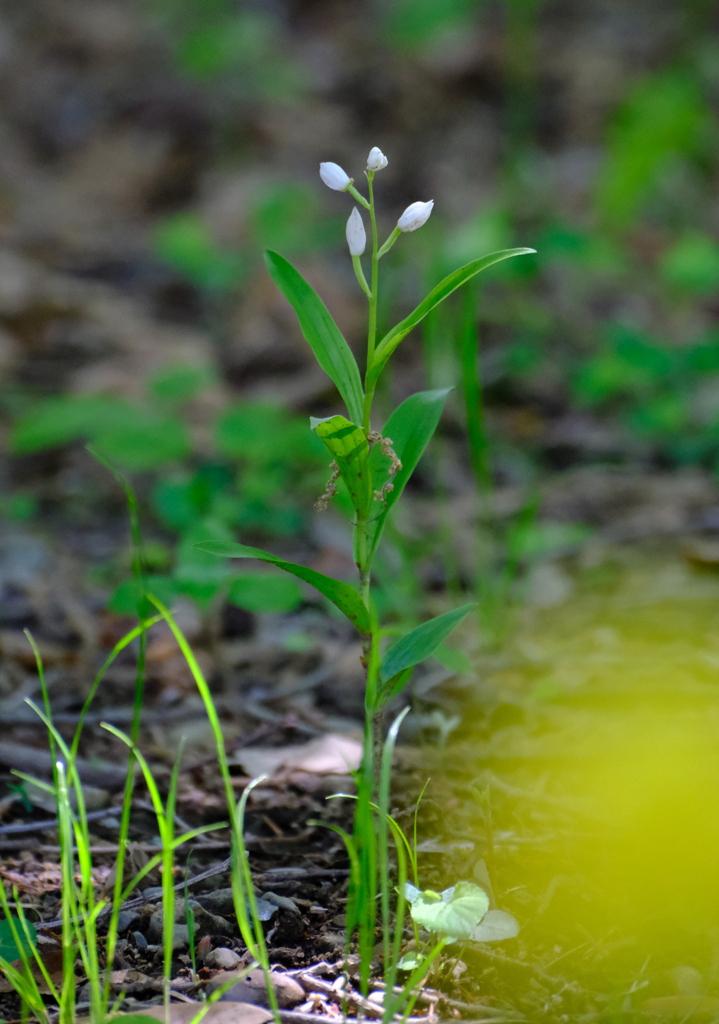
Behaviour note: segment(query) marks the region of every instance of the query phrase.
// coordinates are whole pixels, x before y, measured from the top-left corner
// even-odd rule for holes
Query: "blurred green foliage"
[[[298,417],[271,403],[238,402],[220,410],[216,417],[213,453],[198,450],[185,424],[189,402],[214,382],[214,372],[206,366],[172,365],[155,374],[148,382],[146,402],[141,405],[107,395],[67,395],[35,402],[16,422],[10,434],[10,450],[20,455],[43,451],[74,441],[91,442],[100,453],[123,469],[135,472],[155,471],[156,481],[150,493],[150,505],[161,525],[178,539],[173,553],[157,542],[146,547],[145,558],[151,589],[165,602],[182,593],[206,607],[219,593],[226,593],[229,601],[251,611],[289,611],[302,599],[296,584],[274,575],[229,574],[221,561],[194,548],[198,540],[232,540],[237,532],[260,537],[295,536],[304,525],[311,499],[321,493],[326,455],[305,417]],[[138,584],[131,580],[122,582],[111,599],[110,608],[118,614],[132,614],[137,604]],[[36,508],[30,495],[17,494],[2,511],[16,520],[31,515]]]
[[[159,225],[155,235],[155,251],[162,260],[185,276],[199,288],[211,291],[223,291],[238,286],[242,281],[244,274],[244,263],[241,253],[222,249],[214,240],[207,226],[200,217],[192,213],[178,213],[167,218]]]
[[[636,85],[622,103],[608,133],[605,158],[599,181],[596,198],[598,211],[609,225],[621,228],[627,226],[639,211],[641,203],[651,197],[662,184],[662,179],[681,161],[697,163],[707,158],[716,147],[713,118],[696,79],[685,69],[670,68],[650,76]]]
[[[480,295],[478,373],[482,373],[488,406],[528,408],[542,418],[548,409],[577,412],[613,424],[626,441],[627,458],[657,459],[664,465],[700,464],[713,469],[719,461],[719,332],[713,325],[719,282],[719,246],[714,195],[719,163],[716,100],[719,83],[719,53],[702,26],[702,2],[686,5],[686,26],[649,71],[630,70],[597,138],[591,140],[594,163],[578,199],[565,204],[560,178],[551,179],[552,145],[542,149],[536,52],[546,0],[379,0],[371,51],[395,70],[399,96],[405,67],[428,75],[422,58],[465,39],[488,19],[503,24],[503,51],[493,55],[496,96],[479,83],[480,102],[495,103],[503,134],[493,195],[457,227],[437,207],[426,227],[384,262],[387,286],[380,297],[380,326],[412,306],[412,296],[479,254],[519,243],[536,246],[539,255],[493,268]],[[209,452],[198,450],[185,415],[193,398],[215,380],[210,367],[169,366],[150,380],[143,404],[104,395],[62,396],[39,401],[17,416],[10,437],[11,450],[23,455],[84,439],[130,471],[156,473],[149,502],[162,528],[178,538],[177,552],[148,566],[160,593],[184,593],[206,604],[222,591],[248,610],[293,608],[300,591],[282,589],[273,573],[227,578],[192,550],[193,539],[252,533],[292,537],[302,529],[306,510],[324,483],[327,459],[306,422],[270,404],[239,402],[216,415]],[[155,256],[196,288],[205,307],[219,319],[231,307],[226,300],[254,282],[265,247],[293,257],[344,252],[344,217],[336,217],[319,180],[309,183],[284,170],[268,174],[247,196],[237,238],[219,240],[195,203],[158,221],[152,242]],[[152,0],[149,9],[171,41],[176,65],[231,123],[239,111],[314,102],[312,83],[292,43],[292,26],[284,8],[222,0]],[[432,388],[456,384],[461,378],[459,301],[427,319],[422,339],[426,374]],[[422,558],[422,544],[396,536],[377,598],[410,618],[417,615],[415,563]],[[488,415],[495,474],[530,487],[542,467],[541,443],[506,437]],[[35,513],[37,499],[20,491],[3,502],[2,513],[19,521]],[[538,557],[564,543],[530,531],[523,557]],[[132,607],[132,587],[124,584],[113,599],[115,609]],[[228,131],[231,141],[218,159],[237,160],[237,136]],[[621,452],[579,454],[577,459],[621,459]],[[369,88],[360,111],[375,110],[377,99]],[[337,507],[352,514],[341,487]],[[451,88],[468,88],[459,77]]]

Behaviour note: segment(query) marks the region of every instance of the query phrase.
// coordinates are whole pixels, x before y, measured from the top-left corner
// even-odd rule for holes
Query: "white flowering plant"
[[[371,595],[371,564],[389,516],[437,427],[449,389],[424,391],[410,396],[396,408],[380,431],[372,421],[373,398],[380,375],[399,344],[435,307],[480,272],[502,260],[536,251],[527,247],[495,251],[460,267],[437,284],[416,308],[386,333],[378,338],[377,313],[380,262],[401,236],[421,229],[433,212],[433,200],[410,203],[383,244],[379,245],[374,192],[374,176],[389,164],[379,147],[372,147],[366,165],[367,198],[362,195],[344,169],[334,162],[320,163],[320,178],[331,190],[349,193],[356,202],[347,222],[346,237],[357,280],[368,301],[368,326],[364,377],[347,342],[318,294],[292,265],[276,252],[268,251],[264,258],[272,279],[294,309],[304,335],[322,369],[332,379],[346,407],[346,413],[310,421],[331,457],[331,477],[316,507],[324,510],[336,495],[340,479],[346,488],[353,506],[353,550],[359,578],[357,587],[250,546],[212,541],[197,546],[208,552],[231,558],[251,558],[270,563],[314,586],[348,618],[361,637],[366,678],[366,721],[363,765],[357,777],[358,791],[354,836],[346,837],[352,865],[347,937],[358,929],[363,978],[367,980],[374,942],[378,870],[386,948],[385,967],[388,990],[392,991],[397,960],[389,936],[390,911],[387,866],[387,792],[383,801],[380,761],[389,781],[382,749],[381,724],[383,707],[406,687],[414,667],[429,657],[476,604],[468,603],[420,625],[384,650],[382,641],[388,635],[379,624]],[[371,245],[369,283],[360,261],[367,248],[367,233],[360,208],[369,216]],[[401,893],[396,911],[400,932],[406,904]]]

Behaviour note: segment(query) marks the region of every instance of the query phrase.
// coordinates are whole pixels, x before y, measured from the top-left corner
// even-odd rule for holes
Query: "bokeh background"
[[[378,421],[402,398],[422,388],[454,385],[438,440],[419,469],[408,511],[386,547],[378,594],[388,611],[417,615],[416,591],[474,587],[473,544],[507,586],[529,558],[574,549],[599,529],[625,539],[713,523],[715,469],[719,452],[719,206],[717,202],[719,65],[716,5],[705,0],[255,0],[66,0],[62,4],[29,0],[2,5],[0,27],[0,347],[6,604],[43,561],[48,544],[60,544],[76,582],[120,613],[134,609],[123,492],[84,448],[88,441],[132,475],[140,496],[155,589],[208,607],[227,591],[228,571],[193,551],[197,538],[232,536],[302,552],[326,568],[351,573],[343,516],[311,513],[326,474],[326,459],[307,427],[307,416],[339,410],[338,400],[262,266],[262,249],[270,246],[294,261],[322,295],[361,358],[364,306],[343,242],[349,197],[326,190],[317,175],[320,160],[336,160],[360,181],[368,148],[379,144],[391,161],[376,182],[384,232],[411,201],[434,198],[435,210],[425,229],[404,238],[384,263],[380,323],[389,327],[447,272],[473,257],[509,245],[532,245],[538,252],[485,273],[480,290],[450,303],[403,344],[378,396]],[[252,596],[255,577],[233,582],[235,608],[287,611],[300,601],[294,582],[264,583],[265,597]],[[562,596],[562,580],[545,575],[539,591]],[[477,479],[484,489],[484,521],[477,501]]]
[[[197,551],[197,540],[237,538],[346,579],[354,579],[347,508],[312,509],[330,471],[307,418],[342,411],[339,401],[262,264],[266,246],[291,259],[322,296],[362,362],[366,304],[353,274],[343,232],[352,202],[321,184],[319,161],[337,161],[360,183],[369,149],[379,145],[390,161],[375,181],[383,235],[410,202],[434,199],[434,212],[423,229],[402,238],[382,263],[380,329],[391,327],[445,274],[488,251],[516,245],[538,252],[494,266],[403,341],[376,394],[377,428],[401,399],[424,388],[453,387],[438,432],[390,523],[377,561],[374,593],[383,621],[398,632],[476,595],[481,607],[415,675],[402,740],[421,738],[439,759],[422,811],[426,878],[440,888],[461,878],[487,879],[523,929],[503,961],[478,950],[469,975],[535,1020],[615,1020],[646,995],[717,993],[717,834],[713,824],[718,667],[719,527],[719,9],[709,0],[27,0],[0,0],[0,660],[1,780],[16,787],[10,767],[31,768],[47,740],[23,697],[40,693],[24,629],[31,628],[44,657],[56,723],[71,729],[98,664],[131,626],[138,602],[124,490],[87,444],[130,479],[138,494],[146,570],[153,591],[172,604],[213,688],[236,765],[251,746],[295,744],[332,732],[351,734],[363,716],[363,674],[356,635],[312,591],[274,571],[228,564]],[[212,750],[192,679],[167,632],[148,643],[143,743],[156,763],[170,764],[186,735],[185,763],[205,769]],[[112,665],[90,721],[129,722],[137,671],[129,651]],[[210,768],[180,798],[183,813],[205,814]],[[85,730],[85,757],[120,757],[101,730]],[[669,914],[667,953],[657,954],[661,912]],[[425,759],[408,786],[412,803],[426,781]],[[300,829],[304,814],[291,803],[285,827]],[[588,794],[602,812],[580,816]]]

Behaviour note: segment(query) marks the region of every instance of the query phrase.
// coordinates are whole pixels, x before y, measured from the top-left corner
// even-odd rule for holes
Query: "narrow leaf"
[[[402,463],[402,468],[393,479],[394,489],[385,493],[386,505],[376,502],[368,529],[368,540],[371,554],[375,551],[383,530],[389,512],[404,490],[438,424],[447,396],[452,388],[415,393],[408,398],[392,413],[383,430],[383,436],[392,439],[395,453]],[[380,490],[387,479],[390,461],[381,451],[379,445],[375,445],[370,454],[370,467],[373,490]]]
[[[410,680],[412,673],[412,667],[409,667],[389,678],[386,682],[382,681],[378,689],[375,705],[377,711],[390,700],[401,692]]]
[[[404,670],[420,663],[430,656],[438,646],[466,616],[476,607],[476,603],[469,603],[420,625],[411,631],[391,647],[385,654],[381,664],[381,681],[387,682]]]
[[[483,270],[505,259],[520,255],[536,253],[534,249],[524,247],[498,251],[471,262],[453,272],[437,285],[416,308],[412,313],[388,332],[377,346],[374,362],[368,379],[372,383],[376,382],[383,367],[394,350],[407,334],[434,308],[467,281]]]
[[[346,341],[320,297],[296,269],[276,252],[266,251],[265,263],[274,282],[295,310],[304,336],[311,347],[320,366],[334,382],[347,407],[351,419],[358,424],[362,423],[364,397],[359,370],[355,359]]]
[[[372,481],[369,463],[369,448],[366,436],[361,428],[352,423],[343,416],[338,415],[317,423],[316,430],[332,458],[336,461],[358,516],[362,520],[367,520],[372,500]]]
[[[233,558],[252,558],[272,564],[312,585],[331,601],[345,614],[359,632],[364,634],[371,632],[371,623],[368,611],[357,591],[348,584],[334,579],[307,567],[284,560],[264,550],[232,542],[209,541],[196,543],[195,547],[199,550],[219,556]]]

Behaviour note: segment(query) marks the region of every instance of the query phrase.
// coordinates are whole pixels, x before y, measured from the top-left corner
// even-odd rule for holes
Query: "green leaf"
[[[406,880],[404,888],[404,896],[407,903],[411,906],[421,896],[422,892],[419,888]]]
[[[265,262],[272,279],[296,312],[305,338],[310,345],[320,366],[336,385],[347,407],[351,419],[358,424],[362,424],[364,397],[359,370],[355,359],[347,343],[321,299],[308,283],[290,263],[278,254],[268,250],[265,255]]]
[[[402,671],[397,673],[379,686],[375,706],[377,710],[402,691],[409,681],[412,674],[412,667],[408,667]]]
[[[471,882],[463,881],[454,886],[448,901],[443,894],[427,890],[421,893],[411,905],[410,910],[413,919],[433,933],[445,936],[452,942],[468,940],[477,926],[489,909],[489,899],[485,891]]]
[[[163,418],[137,409],[134,421],[109,427],[96,432],[94,438],[95,445],[101,453],[124,467],[139,471],[147,471],[184,458],[189,454],[190,446],[183,422],[178,417]]]
[[[428,658],[452,631],[477,605],[474,601],[426,622],[412,630],[390,648],[385,654],[382,660],[380,674],[382,682],[387,683],[404,670],[418,664]]]
[[[515,256],[536,253],[534,249],[524,247],[497,251],[472,262],[456,270],[437,285],[416,308],[412,313],[388,332],[377,346],[374,360],[369,376],[369,382],[374,384],[391,354],[407,334],[426,317],[428,313],[462,285],[478,273],[494,264]]]
[[[260,573],[247,573],[235,578],[230,587],[228,599],[232,604],[251,612],[280,613],[292,611],[302,602],[302,596],[297,582],[291,578]]]
[[[164,367],[152,376],[149,382],[149,390],[156,398],[169,403],[181,403],[191,399],[215,382],[215,376],[214,369],[208,365],[194,365],[183,363],[175,363]]]
[[[663,256],[659,264],[659,272],[667,283],[680,289],[706,296],[714,292],[719,284],[719,247],[709,235],[698,232],[690,232],[681,237]]]
[[[110,395],[70,395],[46,400],[37,404],[15,424],[10,439],[12,453],[22,454],[43,450],[81,438],[92,441],[102,454],[130,469],[147,470],[184,457],[189,451],[189,444],[183,422],[179,418],[163,416]]]
[[[68,395],[60,397],[54,397],[37,403],[14,424],[9,439],[9,448],[13,454],[26,454],[51,448],[84,437],[94,436],[100,423],[114,422],[118,414],[129,413],[131,407],[121,401],[105,395]]]
[[[499,910],[490,910],[486,914],[479,925],[475,928],[470,936],[471,941],[480,942],[494,942],[516,937],[520,929],[519,924],[513,916],[506,912]]]
[[[173,576],[173,580],[178,591],[190,597],[204,608],[230,582],[232,575],[227,565],[218,561],[200,547],[200,543],[233,544],[231,531],[221,521],[209,516],[194,524],[182,537],[177,552],[177,560]]]
[[[438,659],[444,666],[454,672],[466,674],[472,673],[474,669],[472,662],[465,652],[447,647],[443,642],[434,650],[434,657]]]
[[[0,957],[11,963],[20,959],[20,952],[13,938],[10,924],[6,919],[0,922]],[[30,955],[31,951],[27,943],[21,921],[17,918],[13,918],[14,923],[22,944],[26,952]],[[37,933],[33,924],[29,921],[27,921],[28,931],[34,944],[37,940]]]
[[[372,479],[369,463],[369,448],[366,436],[361,428],[352,423],[343,416],[338,415],[317,423],[315,429],[332,458],[337,462],[342,478],[346,485],[358,517],[363,520],[368,519],[372,498]]]
[[[342,611],[360,633],[368,633],[372,630],[369,613],[360,596],[349,584],[335,580],[312,569],[281,559],[266,551],[233,542],[208,541],[195,544],[198,550],[211,554],[231,558],[254,558],[274,565],[314,586]]]
[[[372,521],[368,526],[368,541],[370,552],[374,553],[382,533],[389,512],[404,490],[438,424],[447,396],[452,388],[415,393],[408,398],[392,413],[383,430],[383,436],[392,439],[395,453],[402,463],[402,468],[393,479],[394,489],[385,493],[386,506],[376,505],[378,511],[371,516]],[[390,462],[382,453],[379,445],[374,445],[369,460],[373,490],[380,490],[386,481]]]
[[[130,579],[125,581],[117,587],[108,602],[108,609],[114,614],[126,616],[135,615],[138,610],[138,605],[142,598],[142,587],[140,581],[136,579]],[[151,575],[144,578],[145,590],[161,600],[165,605],[170,605],[176,595],[177,589],[172,579],[166,576]],[[143,602],[143,615],[153,614],[153,606],[147,602]]]
[[[293,416],[283,407],[272,403],[244,401],[223,411],[217,422],[215,432],[216,444],[223,454],[263,468],[273,464],[315,464],[317,458],[324,458],[324,451],[316,437],[307,431],[306,419]]]
[[[397,964],[397,969],[404,971],[411,971],[417,968],[425,959],[424,954],[416,950],[413,950],[403,956]]]
[[[154,246],[157,255],[166,263],[182,274],[198,287],[214,291],[226,291],[236,286],[245,275],[245,261],[240,253],[223,249],[217,244],[204,220],[195,213],[182,212],[172,215],[160,223],[155,235]]]

